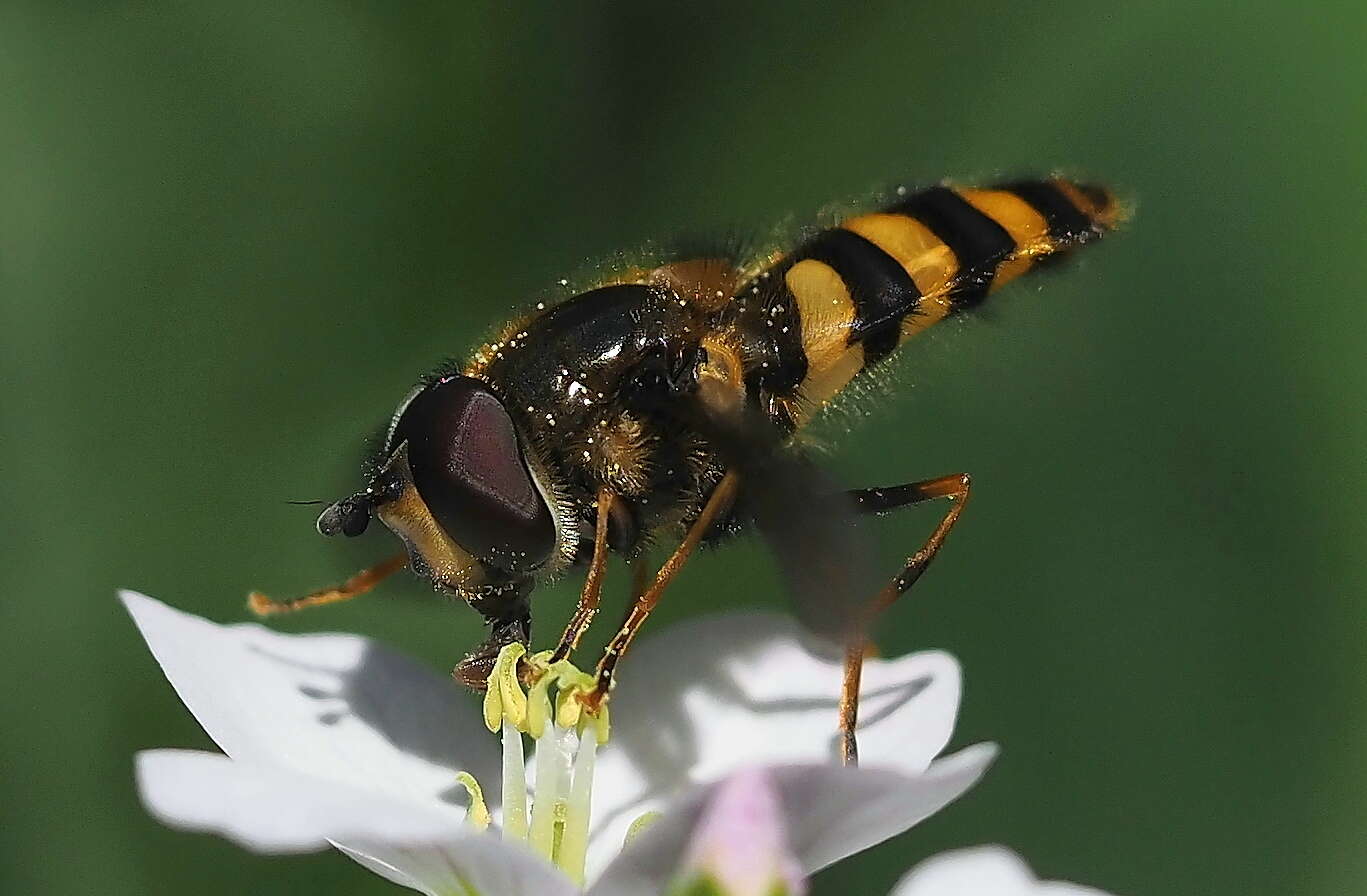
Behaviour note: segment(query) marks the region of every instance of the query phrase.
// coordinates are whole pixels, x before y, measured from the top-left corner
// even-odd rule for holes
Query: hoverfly
[[[843,644],[845,665],[839,721],[845,762],[854,762],[858,686],[868,623],[916,581],[938,552],[969,496],[970,476],[956,474],[885,488],[833,490],[802,455],[796,436],[818,411],[864,372],[886,360],[904,341],[947,317],[974,308],[999,286],[1114,229],[1124,215],[1106,189],[1055,178],[1002,183],[985,189],[933,188],[896,194],[884,209],[815,233],[793,251],[749,260],[721,257],[686,258],[632,271],[514,322],[462,366],[429,376],[398,405],[364,489],[327,507],[316,523],[322,535],[359,535],[375,517],[403,541],[405,551],[333,588],[283,603],[253,593],[252,609],[265,614],[352,598],[406,564],[441,591],[461,598],[486,619],[490,636],[459,663],[452,675],[471,688],[482,688],[501,646],[531,640],[531,594],[536,583],[575,567],[586,570],[578,605],[552,656],[565,659],[575,649],[595,615],[609,553],[636,559],[640,571],[628,614],[598,664],[590,708],[608,699],[616,667],[671,580],[698,547],[753,525],[765,535],[787,568],[799,614],[810,628]],[[854,564],[844,517],[888,511],[942,497],[951,505],[929,538],[881,588],[854,589],[847,568]],[[673,551],[654,573],[642,565],[650,544],[667,544]]]

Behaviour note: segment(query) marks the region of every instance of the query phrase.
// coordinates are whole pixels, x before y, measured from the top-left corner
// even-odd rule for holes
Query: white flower
[[[150,812],[171,826],[219,833],[258,852],[285,853],[336,847],[385,878],[428,894],[573,894],[581,890],[566,875],[521,845],[478,830],[467,819],[468,796],[456,775],[466,771],[487,788],[501,780],[499,755],[475,702],[444,677],[365,638],[349,635],[281,635],[255,624],[220,626],[127,591],[121,597],[179,696],[225,754],[158,749],[138,754],[136,778]],[[598,752],[586,857],[592,896],[659,893],[700,854],[690,849],[693,833],[719,782],[759,765],[773,788],[793,864],[803,876],[895,835],[957,798],[981,777],[996,751],[985,743],[936,760],[952,732],[960,694],[958,665],[945,653],[930,652],[865,664],[860,734],[862,767],[847,770],[835,764],[839,663],[807,651],[793,623],[775,614],[734,614],[682,624],[636,648],[612,700],[612,739]],[[623,847],[631,823],[657,811],[660,818]],[[496,821],[501,817],[499,792],[485,792]]]
[[[912,870],[896,886],[890,896],[1108,896],[1103,891],[1070,883],[1037,880],[1026,864],[1011,851],[999,846],[982,846],[940,854],[925,861]]]

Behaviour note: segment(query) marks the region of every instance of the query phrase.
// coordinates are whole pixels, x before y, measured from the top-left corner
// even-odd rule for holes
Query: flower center
[[[501,649],[489,678],[483,706],[485,724],[502,737],[503,838],[523,841],[581,886],[584,882],[595,758],[598,747],[608,739],[609,725],[606,706],[590,713],[579,698],[593,689],[594,679],[565,660],[549,663],[549,651],[527,657],[534,683],[525,693],[517,675],[518,662],[527,654],[524,645],[513,643]],[[470,822],[481,829],[488,826],[490,817],[478,783],[466,772],[457,777],[471,796]],[[528,734],[536,744],[533,797],[529,800],[522,734]]]

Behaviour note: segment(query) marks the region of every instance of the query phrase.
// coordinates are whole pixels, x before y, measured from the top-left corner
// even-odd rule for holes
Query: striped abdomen
[[[1045,260],[1091,240],[1115,226],[1122,214],[1108,190],[1058,180],[1005,183],[989,189],[934,188],[910,194],[884,211],[855,217],[819,234],[739,291],[732,314],[760,361],[747,374],[753,389],[767,398],[774,413],[799,426],[858,373],[888,356],[902,341],[956,312],[973,307],[992,291]]]

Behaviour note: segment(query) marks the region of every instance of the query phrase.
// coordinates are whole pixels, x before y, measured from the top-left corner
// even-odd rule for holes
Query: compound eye
[[[403,410],[391,440],[393,447],[408,442],[407,459],[417,491],[443,529],[462,548],[495,568],[516,573],[538,566],[549,557],[555,545],[555,530],[550,511],[530,477],[511,416],[485,383],[467,376],[448,377],[419,393]]]

